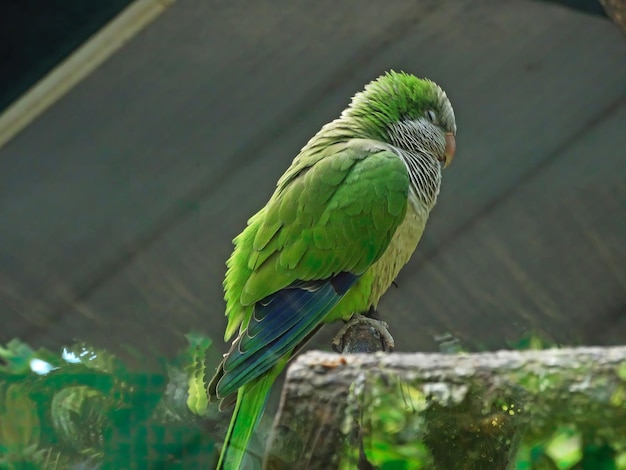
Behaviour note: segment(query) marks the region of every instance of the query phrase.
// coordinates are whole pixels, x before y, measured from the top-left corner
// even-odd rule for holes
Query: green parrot
[[[234,239],[234,250],[228,261],[224,284],[227,322],[225,341],[236,337],[208,386],[209,400],[237,401],[217,467],[228,470],[242,468],[247,447],[261,415],[272,384],[292,356],[324,323],[351,319],[354,315],[376,307],[380,299],[415,250],[440,189],[441,169],[449,164],[455,152],[456,123],[452,106],[444,91],[434,82],[408,74],[391,71],[379,77],[354,96],[339,118],[327,124],[305,145],[279,181],[267,205],[250,218],[244,231]]]

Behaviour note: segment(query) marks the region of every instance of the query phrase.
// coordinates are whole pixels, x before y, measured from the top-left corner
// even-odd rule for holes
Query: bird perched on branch
[[[225,340],[235,339],[208,386],[209,399],[237,401],[217,467],[228,470],[242,468],[246,450],[262,412],[272,384],[293,355],[323,324],[337,320],[348,320],[375,306],[415,250],[440,189],[442,169],[449,165],[455,152],[456,123],[452,106],[444,91],[432,81],[392,71],[367,84],[362,92],[357,93],[339,118],[327,124],[305,145],[281,178],[268,203],[250,219],[244,231],[234,239],[235,250],[227,263],[227,273],[224,281],[227,322]]]

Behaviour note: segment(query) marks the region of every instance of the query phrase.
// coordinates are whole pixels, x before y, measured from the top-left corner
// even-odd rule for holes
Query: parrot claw
[[[334,350],[339,353],[356,352],[369,352],[384,351],[389,352],[394,350],[395,342],[388,330],[388,325],[386,322],[372,318],[359,314],[354,314],[351,318],[339,331],[332,340],[332,345]],[[359,326],[363,326],[370,327],[365,330],[358,331]]]

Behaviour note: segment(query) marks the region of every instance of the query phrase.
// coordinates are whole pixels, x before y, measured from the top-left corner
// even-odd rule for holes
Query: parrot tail
[[[240,388],[237,394],[237,398],[235,407],[220,455],[216,470],[238,470],[244,468],[243,463],[248,452],[248,446],[263,412],[272,384],[278,374],[271,370],[269,374],[264,375]]]

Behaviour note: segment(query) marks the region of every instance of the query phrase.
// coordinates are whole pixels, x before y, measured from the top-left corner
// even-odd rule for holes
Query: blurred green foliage
[[[15,339],[0,349],[0,469],[42,469],[82,468],[105,469],[134,468],[212,468],[215,462],[215,445],[224,434],[227,414],[218,415],[216,407],[208,403],[205,392],[207,379],[219,357],[206,335],[187,334],[188,347],[177,356],[163,363],[162,372],[149,374],[132,372],[112,354],[80,343],[67,347],[59,354],[42,349],[36,350]],[[348,437],[341,469],[366,468],[385,470],[416,470],[433,468],[433,456],[452,448],[473,449],[474,455],[468,451],[468,468],[499,468],[498,457],[518,432],[513,419],[518,409],[514,399],[504,399],[485,409],[479,421],[471,421],[475,414],[462,409],[455,415],[437,415],[441,410],[428,403],[422,390],[398,382],[394,393],[378,393],[370,387],[367,394],[355,390],[362,402],[350,413],[359,424],[357,433]],[[607,440],[606,434],[559,425],[550,436],[525,436],[515,448],[514,469],[521,470],[626,470],[626,435]],[[529,334],[513,346],[517,349],[539,349],[551,346],[549,341]],[[464,350],[454,338],[445,335],[442,339],[442,351],[453,354]],[[441,399],[455,401],[454,389]],[[472,459],[481,464],[470,465]]]
[[[203,388],[191,379],[202,380],[203,376],[190,364],[205,368],[205,357],[211,346],[211,340],[200,335],[190,334],[188,348],[163,367],[162,373],[134,373],[110,353],[79,343],[66,348],[59,354],[40,349],[36,351],[16,339],[0,349],[0,469],[123,468],[147,468],[158,464],[173,468],[185,468],[191,461],[208,468],[214,459],[214,436],[202,430],[207,421],[196,418],[187,407],[187,399],[202,404]],[[207,415],[206,402],[202,411]]]

